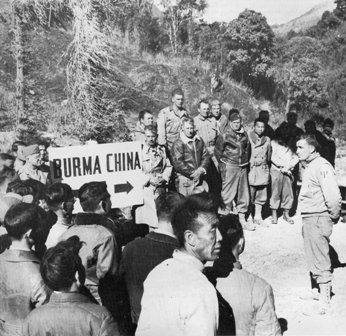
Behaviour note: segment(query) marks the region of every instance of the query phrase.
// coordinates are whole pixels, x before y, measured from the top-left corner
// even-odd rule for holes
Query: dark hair
[[[20,180],[16,180],[11,182],[10,182],[7,187],[7,193],[11,193],[10,192],[18,194],[22,196],[30,195],[34,195],[34,191],[32,187],[25,183],[25,181]]]
[[[0,174],[0,184],[4,182],[5,180],[9,180],[11,182],[19,178],[16,172],[13,168],[8,167],[4,167]]]
[[[21,141],[16,141],[12,144],[11,148],[12,152],[17,152],[18,150],[18,146],[27,146],[27,144],[25,142]]]
[[[254,121],[254,125],[256,125],[256,123],[260,122],[266,124],[264,120],[260,117],[258,119],[257,117]]]
[[[180,88],[176,88],[172,90],[171,95],[173,98],[175,95],[179,95],[184,96],[184,93],[182,89]]]
[[[139,113],[138,117],[139,121],[143,119],[144,119],[145,114],[149,113],[150,114],[152,115],[152,112],[150,110],[146,109],[142,110],[139,112]]]
[[[292,113],[291,111],[287,113],[286,117],[287,119],[291,117],[295,117],[293,118],[298,119],[298,117],[297,113],[293,112]]]
[[[46,189],[47,188],[46,185],[39,181],[33,179],[23,180],[24,185],[28,186],[32,192],[31,194],[33,195],[33,201],[34,203],[38,203],[40,200],[44,200],[45,199]]]
[[[202,107],[201,106],[201,104],[208,104],[206,105],[210,106],[210,104],[207,99],[201,99],[198,103],[198,108]]]
[[[41,275],[44,282],[49,288],[56,291],[68,290],[76,280],[75,276],[77,271],[80,276],[84,269],[80,258],[78,254],[83,243],[80,240],[78,236],[73,236],[68,239],[60,242],[55,246],[47,250],[44,255],[41,262],[40,269]]]
[[[156,135],[157,135],[157,127],[153,125],[147,125],[149,126],[145,126],[144,131],[149,131]]]
[[[269,111],[265,110],[261,110],[259,113],[259,118],[263,117],[265,114],[265,116],[269,116]]]
[[[184,234],[186,230],[190,230],[194,232],[197,232],[200,226],[198,219],[199,215],[205,213],[215,213],[215,209],[213,203],[197,195],[194,195],[189,197],[178,207],[174,210],[172,217],[172,225],[174,233],[176,236],[181,247],[184,246],[185,241]]]
[[[169,220],[171,220],[173,212],[185,201],[185,197],[181,194],[177,192],[173,191],[168,191],[168,192],[160,194],[156,200],[155,200],[157,215],[159,219],[161,218],[165,218]]]
[[[240,113],[238,109],[234,108],[233,108],[229,110],[228,119],[229,120],[230,120],[232,115],[237,114],[240,116]]]
[[[232,253],[232,250],[243,236],[244,236],[242,225],[240,224],[238,216],[233,214],[229,214],[225,216],[223,216],[220,220],[220,222],[218,227],[220,232],[222,236],[222,250]]]
[[[324,120],[323,125],[323,126],[330,125],[333,129],[334,127],[334,123],[332,119],[328,118]]]
[[[71,188],[68,184],[62,183],[55,183],[50,186],[46,189],[45,199],[48,206],[52,210],[57,207],[60,203],[66,202],[74,198],[73,192]]]
[[[96,210],[99,203],[108,199],[110,195],[107,190],[107,186],[106,182],[90,182],[85,184],[78,190],[78,195],[80,202],[83,211],[90,211],[92,212]]]
[[[25,233],[31,229],[34,231],[40,221],[40,209],[37,205],[33,204],[23,203],[18,203],[20,204],[13,205],[6,213],[4,220],[4,225],[10,237],[17,239],[21,239]]]
[[[300,135],[297,141],[304,140],[309,144],[307,145],[313,146],[316,150],[317,151],[319,150],[320,146],[315,136],[316,135],[310,134],[305,133],[305,134]]]
[[[36,144],[39,146],[44,146],[46,150],[50,145],[50,143],[46,140],[41,140]]]
[[[316,122],[314,120],[310,119],[309,119],[305,121],[304,126],[305,127],[310,126],[314,126],[316,129]]]

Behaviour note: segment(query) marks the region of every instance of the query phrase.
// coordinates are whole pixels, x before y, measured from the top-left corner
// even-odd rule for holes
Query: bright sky
[[[285,23],[303,14],[315,6],[325,1],[323,0],[207,0],[209,6],[206,11],[204,18],[209,22],[220,21],[224,21],[228,22],[237,17],[239,13],[246,9],[251,9],[261,13],[266,17],[269,24],[272,25],[278,23]]]

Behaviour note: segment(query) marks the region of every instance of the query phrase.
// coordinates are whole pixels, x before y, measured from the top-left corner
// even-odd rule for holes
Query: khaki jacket
[[[306,165],[306,166],[303,172],[302,184],[300,190],[298,208],[303,217],[306,216],[316,215],[320,216],[323,215],[328,216],[335,221],[339,218],[341,209],[341,196],[337,181],[335,172],[331,164],[325,159],[318,154]]]
[[[249,139],[251,146],[250,168],[249,177],[249,184],[253,186],[260,186],[269,184],[270,178],[270,172],[269,168],[271,153],[271,148],[270,141],[269,137],[265,136],[260,137],[253,131],[249,133]]]

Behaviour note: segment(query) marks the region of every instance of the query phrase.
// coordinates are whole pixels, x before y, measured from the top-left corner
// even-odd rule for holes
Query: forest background
[[[160,0],[161,10],[146,0],[0,0],[0,131],[16,131],[16,137],[28,141],[44,132],[57,143],[64,137],[78,141],[94,139],[100,143],[129,140],[139,111],[146,107],[156,113],[170,102],[170,90],[180,85],[186,94],[186,107],[193,115],[197,113],[197,103],[202,98],[217,98],[231,106],[240,109],[247,124],[255,118],[260,109],[269,109],[274,126],[282,121],[290,106],[295,105],[301,122],[311,117],[320,125],[327,116],[336,122],[336,133],[340,139],[346,135],[346,0],[336,0],[333,11],[326,11],[315,25],[300,31],[292,30],[284,34],[276,34],[261,13],[246,9],[235,19],[229,22],[206,23],[201,17],[207,6],[206,0]],[[223,85],[211,92],[211,78],[221,79]]]

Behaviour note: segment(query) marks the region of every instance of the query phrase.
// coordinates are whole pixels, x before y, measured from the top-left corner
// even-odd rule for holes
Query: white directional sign
[[[123,142],[125,143],[97,144],[56,148],[49,148],[50,169],[53,182],[61,182],[69,184],[73,190],[78,190],[85,183],[96,181],[105,181],[112,200],[112,207],[124,207],[143,203],[143,180],[142,167],[141,146],[141,142]]]

